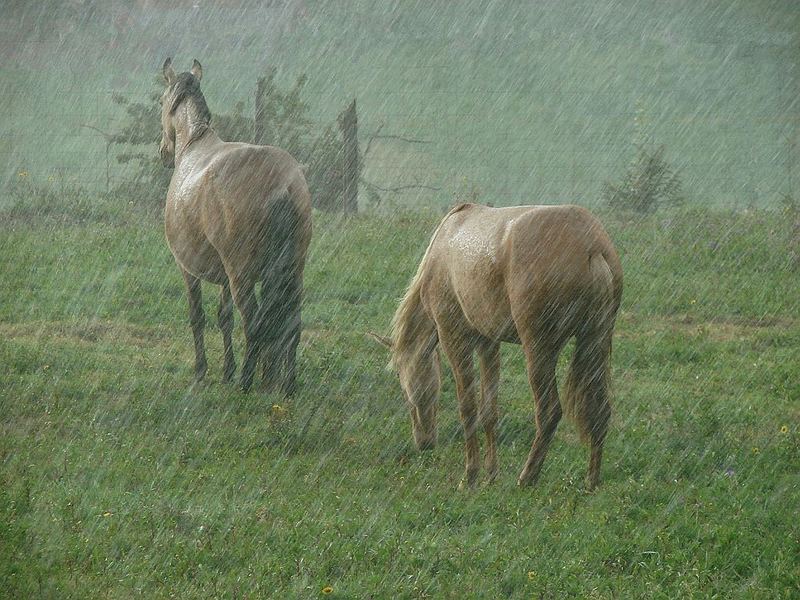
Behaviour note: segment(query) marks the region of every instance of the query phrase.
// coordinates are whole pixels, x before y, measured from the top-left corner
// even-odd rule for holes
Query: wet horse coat
[[[466,443],[466,484],[474,485],[480,467],[476,428],[482,424],[487,435],[486,467],[490,481],[497,473],[495,429],[498,416],[496,402],[499,380],[499,344],[504,341],[523,345],[529,381],[535,400],[537,433],[519,481],[520,485],[535,482],[562,412],[555,376],[557,357],[569,338],[576,337],[576,348],[568,376],[564,397],[566,411],[576,420],[583,439],[589,442],[591,453],[587,484],[590,489],[598,483],[603,444],[611,411],[608,396],[608,369],[614,323],[622,295],[622,272],[618,255],[599,221],[583,208],[575,206],[521,206],[498,209],[469,204],[454,208],[440,223],[392,322],[392,363],[398,373],[410,409],[415,440],[419,448],[431,448],[436,442],[436,416],[440,379],[436,346],[441,346],[453,369]],[[480,407],[476,407],[476,388],[472,355],[476,353],[480,363]]]
[[[222,286],[218,318],[223,333],[225,358],[224,380],[232,379],[235,369],[232,347],[233,303],[241,311],[246,342],[241,384],[246,391],[251,385],[257,361],[263,359],[265,385],[271,390],[282,376],[282,390],[291,395],[295,385],[295,356],[300,334],[300,308],[305,260],[311,236],[311,211],[310,196],[301,165],[285,151],[275,147],[223,142],[210,126],[211,116],[199,87],[202,69],[196,60],[190,73],[175,74],[168,58],[163,69],[167,87],[162,97],[162,130],[161,155],[166,165],[175,167],[168,191],[165,209],[165,230],[168,243],[186,282],[196,352],[195,373],[198,380],[204,377],[207,367],[203,337],[205,320],[201,300],[200,281],[205,280]],[[261,286],[261,299],[256,296],[256,284]]]

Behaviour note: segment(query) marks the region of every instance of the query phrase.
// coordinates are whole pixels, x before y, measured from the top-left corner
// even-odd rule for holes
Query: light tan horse
[[[168,58],[162,67],[166,88],[162,96],[162,134],[160,153],[165,165],[175,169],[170,183],[165,210],[165,227],[168,244],[183,274],[188,294],[190,318],[195,344],[195,377],[201,381],[207,369],[203,335],[205,320],[201,299],[201,279],[222,286],[218,315],[224,342],[224,381],[231,381],[236,370],[231,341],[234,302],[242,315],[246,345],[240,385],[246,392],[251,386],[257,362],[262,358],[265,388],[272,389],[280,382],[283,393],[293,394],[295,386],[295,359],[301,326],[300,306],[303,286],[303,272],[312,229],[310,196],[300,163],[280,148],[222,141],[210,126],[211,116],[199,87],[203,67],[195,59],[191,72],[176,74]],[[260,284],[260,301],[256,295],[256,284]]]
[[[519,485],[535,483],[562,412],[555,379],[558,355],[570,337],[577,340],[566,384],[564,408],[578,424],[582,439],[591,445],[587,485],[590,490],[598,484],[603,444],[611,411],[608,395],[609,369],[613,329],[622,294],[622,272],[618,255],[599,221],[584,208],[573,206],[530,206],[492,208],[466,203],[451,210],[438,227],[412,281],[393,318],[391,339],[381,339],[392,349],[392,365],[396,369],[411,415],[413,435],[418,449],[432,448],[436,442],[436,422],[440,377],[437,348],[440,344],[453,369],[466,447],[466,472],[462,485],[475,485],[479,471],[478,425],[484,426],[487,442],[485,465],[489,482],[495,478],[498,468],[495,436],[501,341],[523,345],[529,381],[535,400],[536,433],[529,456],[518,480]],[[473,372],[473,354],[477,352],[480,366],[480,406],[476,409],[477,387]]]

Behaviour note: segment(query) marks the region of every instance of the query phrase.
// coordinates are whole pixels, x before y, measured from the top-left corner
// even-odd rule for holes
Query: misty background
[[[0,166],[6,183],[22,169],[41,179],[58,176],[98,190],[105,184],[105,140],[93,127],[114,133],[126,116],[112,98],[117,93],[141,102],[151,93],[165,57],[172,57],[177,70],[188,70],[194,57],[204,65],[203,90],[213,114],[230,113],[238,102],[252,116],[256,79],[275,66],[279,84],[288,87],[304,72],[308,77],[304,95],[314,119],[329,124],[353,97],[358,100],[361,147],[375,130],[430,142],[408,145],[390,139],[376,140],[364,165],[364,176],[379,185],[424,184],[441,190],[408,189],[392,194],[388,201],[399,206],[441,206],[464,194],[495,204],[580,202],[589,205],[599,203],[603,182],[617,180],[635,155],[635,143],[664,148],[665,159],[679,172],[689,204],[720,207],[775,206],[783,196],[798,194],[798,131],[800,127],[800,9],[795,1],[676,1],[416,2],[211,1],[77,1],[1,2],[0,14]],[[111,177],[115,182],[126,173],[112,158]]]

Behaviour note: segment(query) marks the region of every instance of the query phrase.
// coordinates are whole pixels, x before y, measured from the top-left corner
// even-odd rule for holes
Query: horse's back
[[[423,297],[428,309],[442,325],[444,320],[454,327],[475,332],[488,339],[516,341],[516,334],[510,316],[510,308],[505,287],[505,274],[502,268],[505,242],[510,225],[529,207],[516,207],[495,209],[479,205],[465,204],[452,210],[445,218],[437,231],[426,256],[426,273]]]
[[[291,244],[296,268],[302,271],[311,235],[311,207],[310,196],[301,165],[288,153],[276,147],[224,142],[220,141],[198,150],[192,157],[192,161],[170,192],[167,209],[167,236],[176,258],[186,268],[199,276],[218,282],[220,266],[232,277],[232,269],[243,275],[262,270],[287,244]]]
[[[439,313],[445,314],[457,304],[463,319],[475,332],[489,339],[518,342],[518,316],[547,309],[559,312],[560,308],[574,305],[577,298],[585,298],[593,292],[592,256],[602,256],[607,262],[614,278],[621,277],[619,260],[609,238],[599,221],[587,209],[571,205],[492,208],[478,205],[464,205],[450,212],[440,227],[429,251],[428,304],[438,304]]]
[[[213,194],[223,209],[229,211],[242,210],[248,212],[250,218],[268,214],[275,200],[287,195],[299,210],[310,213],[310,197],[301,166],[290,154],[276,147],[234,143],[225,143],[222,148],[208,165],[205,177],[209,187],[208,192]]]

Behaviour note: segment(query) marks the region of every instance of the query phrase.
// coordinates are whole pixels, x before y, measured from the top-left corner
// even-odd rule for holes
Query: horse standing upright
[[[463,484],[474,485],[479,471],[478,425],[484,426],[487,442],[485,465],[490,482],[498,474],[495,429],[498,418],[496,399],[499,385],[499,349],[501,341],[523,345],[529,381],[535,400],[536,432],[532,447],[518,481],[519,485],[535,483],[562,412],[556,381],[557,358],[567,341],[575,336],[576,342],[564,396],[566,412],[577,422],[582,439],[589,442],[591,452],[587,480],[589,490],[598,485],[603,444],[611,411],[608,395],[609,369],[613,330],[622,295],[622,270],[618,255],[599,221],[586,210],[576,206],[524,206],[495,209],[466,203],[453,209],[440,223],[393,319],[391,340],[381,340],[392,349],[392,364],[398,374],[411,415],[413,437],[419,449],[432,448],[436,442],[436,418],[441,375],[436,347],[440,344],[452,367],[466,444],[466,471]],[[480,365],[480,406],[476,408],[473,354],[477,352]]]
[[[218,315],[224,343],[224,381],[232,380],[236,368],[232,349],[233,303],[242,314],[246,346],[241,376],[241,389],[250,390],[258,360],[262,359],[265,388],[274,389],[280,381],[282,391],[289,396],[295,390],[295,357],[301,329],[301,303],[304,267],[312,230],[310,196],[301,165],[288,153],[276,147],[223,142],[210,126],[211,116],[199,87],[203,67],[195,60],[190,72],[176,74],[167,58],[162,69],[166,87],[161,99],[162,136],[159,150],[165,166],[174,167],[165,206],[165,228],[167,241],[185,280],[195,347],[195,378],[201,381],[207,369],[203,335],[205,319],[201,298],[201,279],[222,286]],[[256,295],[256,284],[260,284],[260,301]]]

